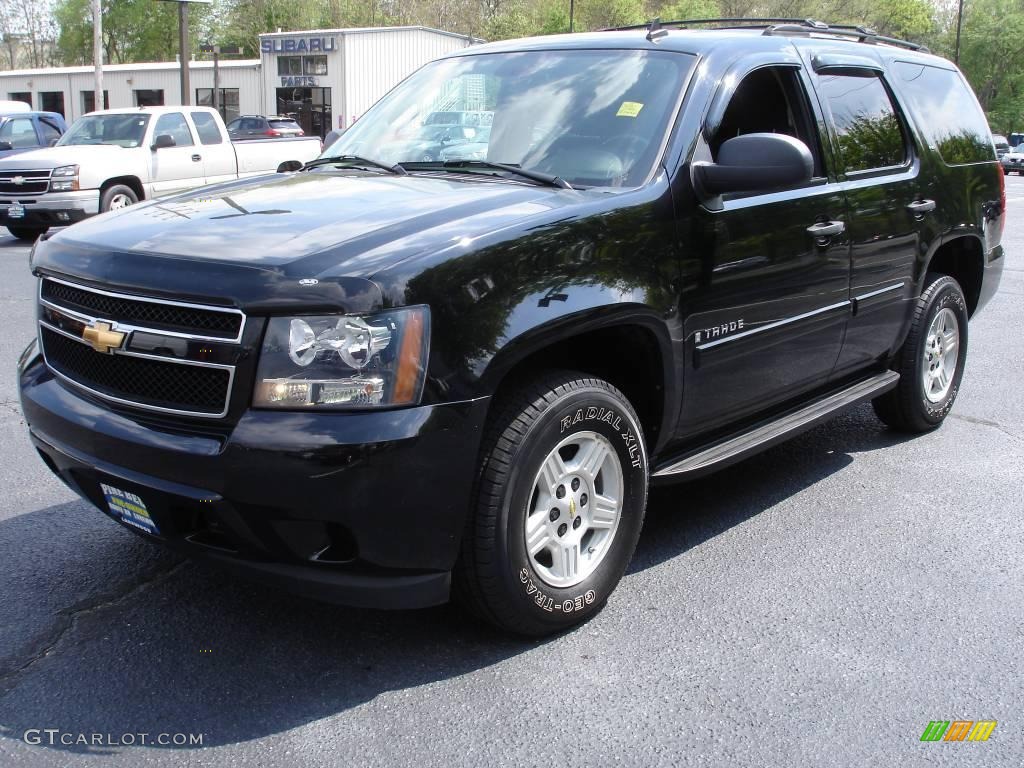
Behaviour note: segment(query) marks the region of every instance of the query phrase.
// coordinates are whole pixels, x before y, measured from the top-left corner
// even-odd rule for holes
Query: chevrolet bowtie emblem
[[[25,178],[22,176],[14,176],[11,180],[12,183],[19,186],[25,184]]]
[[[106,354],[112,354],[114,350],[120,348],[127,334],[112,330],[109,323],[99,321],[90,326],[86,326],[82,334],[82,339],[89,344],[98,352]]]

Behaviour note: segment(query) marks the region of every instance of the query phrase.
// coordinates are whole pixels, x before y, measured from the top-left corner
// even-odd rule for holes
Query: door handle
[[[906,209],[916,217],[920,217],[927,213],[935,210],[936,204],[934,200],[926,199],[922,199],[913,202],[907,205]]]
[[[197,154],[192,154],[191,158],[193,162],[200,162],[202,159],[201,155]]]
[[[807,232],[812,236],[819,239],[826,239],[834,237],[841,234],[845,231],[845,223],[841,221],[827,221],[817,223],[806,228]]]

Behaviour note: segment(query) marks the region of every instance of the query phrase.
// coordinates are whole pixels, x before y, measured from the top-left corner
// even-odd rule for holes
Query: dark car
[[[20,112],[0,115],[0,159],[26,151],[54,145],[67,129],[63,116],[58,113],[48,112]]]
[[[303,170],[229,183],[133,206],[38,240],[31,261],[39,282],[38,335],[18,362],[21,403],[32,440],[46,465],[81,496],[140,535],[306,594],[379,609],[442,604],[453,592],[483,619],[527,636],[555,632],[591,617],[608,601],[629,563],[643,524],[649,484],[688,480],[733,463],[865,401],[890,428],[916,433],[938,428],[953,407],[965,369],[970,319],[994,296],[1003,267],[1004,181],[984,114],[956,66],[917,47],[865,32],[800,21],[701,31],[652,27],[477,45],[431,63],[401,83]],[[382,157],[395,133],[413,132],[439,103],[452,110],[493,112],[486,159],[422,160],[422,147]],[[931,499],[951,471],[936,457],[936,486],[916,490]]]
[[[250,115],[237,118],[228,123],[227,128],[230,138],[236,140],[281,137],[292,137],[305,135],[303,129],[294,119],[283,116],[274,116]]]

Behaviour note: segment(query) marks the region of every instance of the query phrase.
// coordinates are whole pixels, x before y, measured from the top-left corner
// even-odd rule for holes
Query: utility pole
[[[569,30],[570,34],[574,32],[574,12],[575,0],[570,0],[570,9]]]
[[[191,105],[189,73],[189,38],[188,19],[189,13],[188,8],[189,2],[178,1],[179,17],[179,47],[181,98],[181,105]]]
[[[103,65],[101,0],[92,0],[93,32],[94,78],[94,110],[104,109],[105,105],[103,98]]]
[[[964,0],[959,0],[958,5],[955,48],[954,57],[954,63],[958,65],[959,63],[959,59],[963,10]]]

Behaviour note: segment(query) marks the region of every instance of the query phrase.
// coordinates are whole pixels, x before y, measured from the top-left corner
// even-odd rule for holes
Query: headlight
[[[310,316],[273,318],[269,321],[259,361],[254,407],[286,409],[354,409],[410,405],[419,401],[424,381],[429,341],[429,309],[417,306],[368,315]]]
[[[61,191],[75,191],[79,189],[79,181],[78,177],[79,165],[68,165],[53,169],[51,173],[50,191],[60,192]]]

